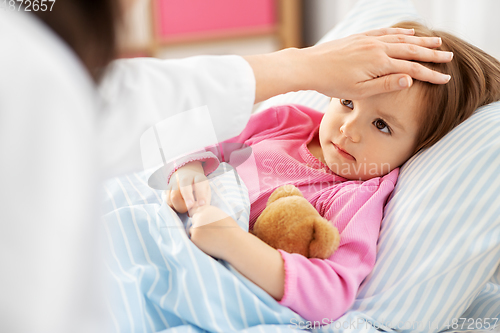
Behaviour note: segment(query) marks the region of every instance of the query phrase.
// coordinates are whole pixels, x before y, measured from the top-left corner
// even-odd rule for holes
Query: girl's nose
[[[347,138],[353,142],[359,142],[361,138],[359,132],[356,127],[356,125],[352,122],[354,121],[346,121],[340,128],[340,132]]]

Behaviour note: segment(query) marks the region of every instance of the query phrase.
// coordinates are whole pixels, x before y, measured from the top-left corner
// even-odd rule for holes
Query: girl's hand
[[[196,246],[209,255],[218,258],[225,259],[239,233],[244,232],[239,226],[233,218],[217,207],[209,205],[204,206],[193,209],[192,218],[193,225],[190,229],[191,239]]]
[[[166,202],[170,207],[179,213],[184,213],[189,211],[192,216],[191,210],[197,207],[210,204],[211,196],[211,192],[208,180],[204,173],[203,167],[201,161],[193,161],[178,169],[172,176],[165,192]]]

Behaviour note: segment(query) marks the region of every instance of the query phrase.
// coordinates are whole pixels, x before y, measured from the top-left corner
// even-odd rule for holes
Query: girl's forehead
[[[404,101],[409,102],[418,102],[421,97],[421,91],[422,87],[418,84],[414,84],[409,88],[402,90],[386,93],[384,93],[372,96],[373,101],[381,102],[389,104],[391,103],[404,102]]]

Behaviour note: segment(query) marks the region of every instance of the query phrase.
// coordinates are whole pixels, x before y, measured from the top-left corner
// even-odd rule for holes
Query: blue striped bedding
[[[369,322],[371,318],[356,312],[350,312],[333,324],[325,326],[325,322],[308,322],[289,309],[280,305],[270,296],[240,274],[226,262],[214,259],[201,252],[189,239],[187,228],[191,224],[186,214],[176,214],[165,204],[160,192],[147,186],[147,171],[109,180],[104,185],[105,197],[103,204],[103,221],[107,237],[108,253],[106,260],[109,273],[109,308],[115,332],[295,332],[309,331],[316,332],[338,332],[338,327],[343,332],[379,332]],[[212,193],[212,204],[222,209],[236,220],[242,229],[248,231],[249,207],[248,191],[225,162],[209,176]]]
[[[217,261],[201,251],[189,240],[186,228],[189,224],[187,214],[176,215],[161,199],[161,191],[154,190],[147,186],[146,173],[137,173],[124,177],[111,179],[105,184],[104,223],[109,247],[108,266],[111,278],[109,284],[111,294],[109,308],[116,332],[203,332],[207,331],[228,332],[292,332],[297,331],[289,324],[302,319],[288,308],[280,305],[270,296],[221,260]],[[249,206],[248,193],[244,184],[238,181],[232,171],[223,172],[224,162],[218,170],[209,176],[212,193],[212,204],[217,206],[233,217],[244,230],[248,230]]]

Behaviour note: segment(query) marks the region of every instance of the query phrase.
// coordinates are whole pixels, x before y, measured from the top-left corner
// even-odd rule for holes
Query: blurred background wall
[[[434,29],[444,30],[452,33],[477,46],[500,59],[500,20],[497,15],[500,11],[500,0],[412,0],[416,9],[424,19],[424,23]],[[304,45],[313,45],[343,17],[350,10],[357,0],[303,0],[303,18],[304,24],[303,29]]]
[[[125,21],[130,23],[122,29],[121,40],[122,56],[153,56],[163,58],[176,58],[202,54],[237,54],[242,55],[269,52],[286,47],[302,46],[302,0],[136,0],[133,4]]]
[[[145,56],[153,56],[163,58],[176,58],[202,54],[238,54],[243,55],[269,52],[286,47],[299,47],[313,45],[328,31],[347,14],[357,0],[137,0],[130,11],[127,20],[130,24],[122,29],[121,41],[122,57]],[[417,10],[431,28],[446,30],[470,42],[500,59],[500,20],[495,17],[500,10],[500,0],[412,0]]]

